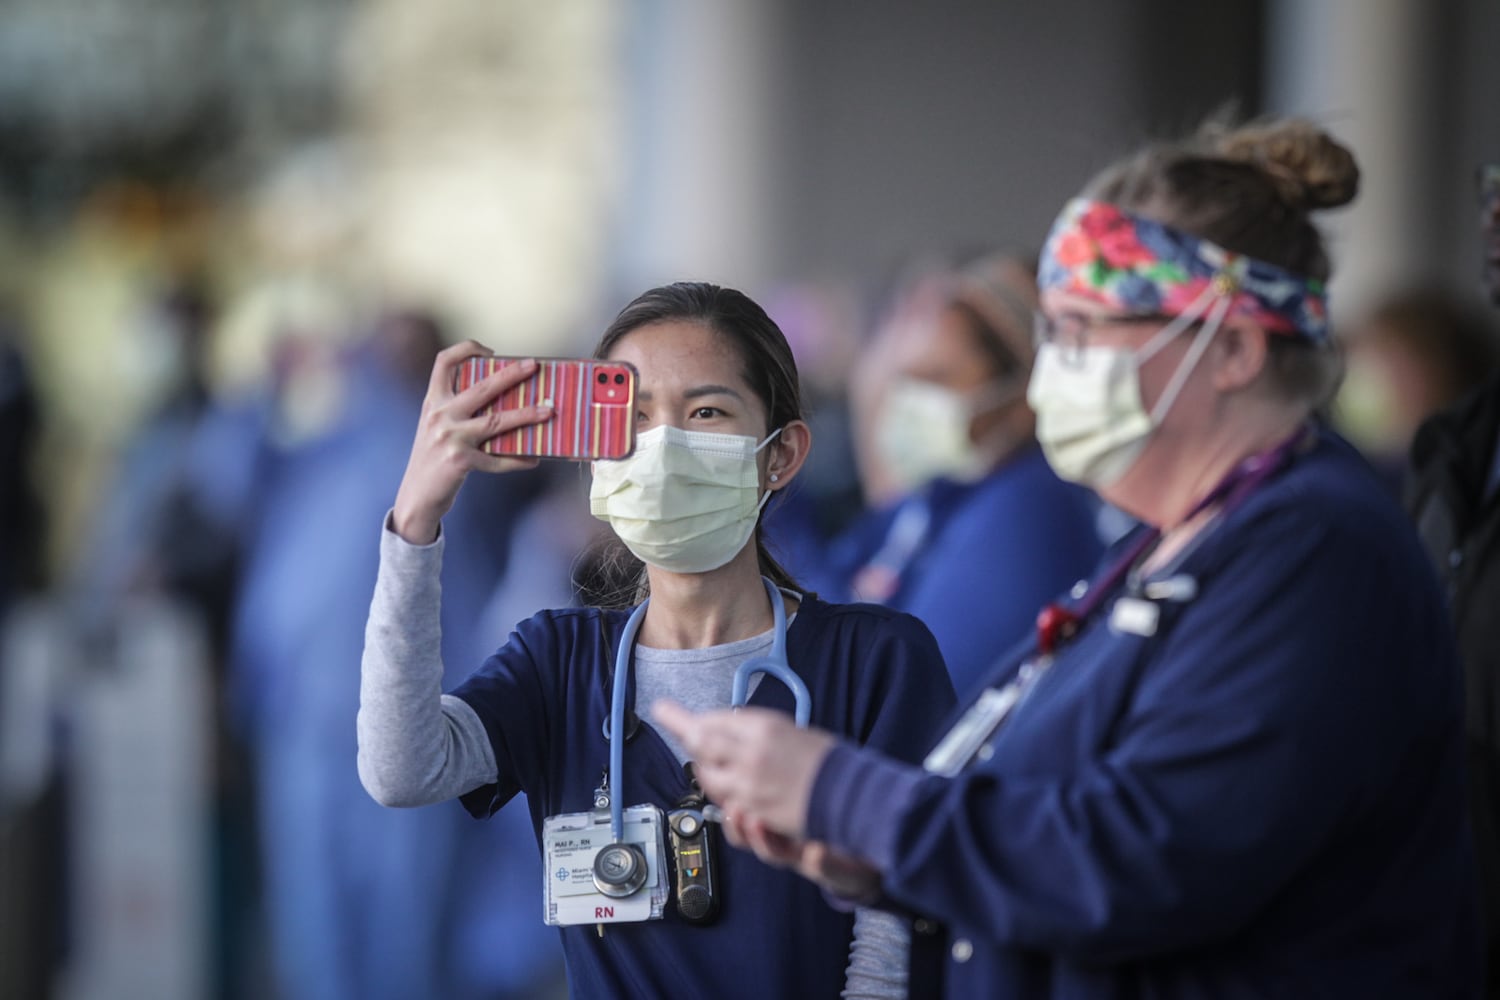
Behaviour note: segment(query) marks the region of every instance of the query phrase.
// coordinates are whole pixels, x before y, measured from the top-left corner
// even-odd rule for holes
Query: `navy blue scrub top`
[[[1477,997],[1475,878],[1466,822],[1460,676],[1439,588],[1405,518],[1350,446],[1326,433],[1314,449],[1260,489],[1155,580],[1184,573],[1199,585],[1191,601],[1157,601],[1161,617],[1154,635],[1139,635],[1111,626],[1108,600],[971,764],[952,779],[900,768],[849,748],[837,748],[818,775],[808,833],[878,862],[890,901],[943,926],[945,996],[1042,998]],[[988,678],[997,687],[1017,671],[1020,650]]]
[[[703,928],[680,921],[670,898],[663,921],[607,925],[601,938],[593,925],[561,928],[572,994],[582,997],[697,998],[837,997],[843,987],[852,930],[852,915],[831,908],[814,885],[787,871],[770,868],[719,839],[721,909],[716,922]],[[519,625],[506,644],[453,693],[473,707],[490,736],[500,780],[463,797],[465,807],[486,818],[518,792],[526,793],[538,839],[545,816],[589,810],[609,757],[603,726],[609,711],[610,675],[627,612],[588,608],[544,612]],[[923,624],[908,615],[869,605],[832,605],[805,595],[788,630],[788,661],[812,692],[812,725],[910,762],[919,761],[955,700],[936,642]],[[624,748],[623,805],[650,802],[668,809],[690,791],[683,768],[652,726],[643,720]],[[788,688],[768,676],[757,686],[749,704],[792,713],[795,704]],[[541,886],[536,886],[538,921],[544,910]]]

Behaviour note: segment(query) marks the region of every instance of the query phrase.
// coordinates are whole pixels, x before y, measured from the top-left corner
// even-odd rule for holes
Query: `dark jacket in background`
[[[1415,437],[1405,499],[1426,548],[1446,583],[1465,675],[1468,776],[1486,930],[1487,996],[1500,998],[1500,491],[1486,489],[1500,431],[1500,379],[1493,379],[1481,389],[1425,421]]]

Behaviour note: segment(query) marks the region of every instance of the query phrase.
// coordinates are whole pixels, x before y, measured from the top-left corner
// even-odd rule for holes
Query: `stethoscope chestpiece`
[[[637,845],[617,841],[601,849],[595,857],[592,868],[593,882],[600,893],[611,898],[623,898],[632,895],[643,887],[648,877],[648,864],[644,851]]]

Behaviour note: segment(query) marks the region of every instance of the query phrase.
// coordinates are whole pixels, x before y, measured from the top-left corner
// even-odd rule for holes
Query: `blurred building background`
[[[1350,142],[1365,172],[1362,196],[1333,223],[1335,317],[1352,330],[1388,296],[1418,288],[1478,307],[1477,164],[1500,160],[1499,7],[1490,0],[1133,0],[940,0],[568,0],[550,5],[499,0],[7,0],[0,22],[0,505],[0,650],[0,997],[343,996],[358,981],[288,967],[268,872],[267,810],[299,807],[268,801],[267,720],[323,698],[335,776],[344,752],[351,781],[360,604],[368,600],[373,551],[316,543],[352,518],[372,547],[405,460],[403,438],[437,344],[471,336],[505,353],[585,353],[616,308],[650,284],[695,277],[738,286],[767,303],[787,328],[817,399],[835,412],[848,364],[885,292],[911,262],[965,248],[1037,247],[1056,209],[1094,170],[1143,137],[1177,134],[1217,111],[1305,114]],[[417,960],[457,967],[456,947],[489,958],[447,996],[548,996],[556,966],[522,967],[515,922],[456,897],[428,902],[443,939]],[[513,517],[477,515],[499,541],[469,572],[473,662],[520,616],[567,597],[566,569],[587,528],[553,523],[561,579],[528,589],[506,574]],[[485,870],[531,915],[529,870],[495,863],[530,834],[495,830],[493,844],[453,840],[448,865]],[[515,511],[577,498],[576,480],[524,482],[498,499]],[[823,474],[853,476],[833,434]],[[328,650],[294,669],[265,650]],[[369,879],[402,856],[362,859]],[[315,827],[340,850],[337,824]],[[293,556],[319,564],[316,584]]]

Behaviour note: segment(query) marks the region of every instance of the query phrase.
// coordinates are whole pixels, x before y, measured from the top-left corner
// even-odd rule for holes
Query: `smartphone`
[[[504,393],[494,403],[479,412],[550,404],[556,413],[551,420],[504,433],[484,443],[483,450],[496,455],[587,461],[628,457],[635,448],[635,402],[639,373],[629,363],[588,359],[539,359],[535,374]],[[475,357],[461,364],[455,376],[455,391],[463,391],[498,370],[523,359],[512,357]]]

